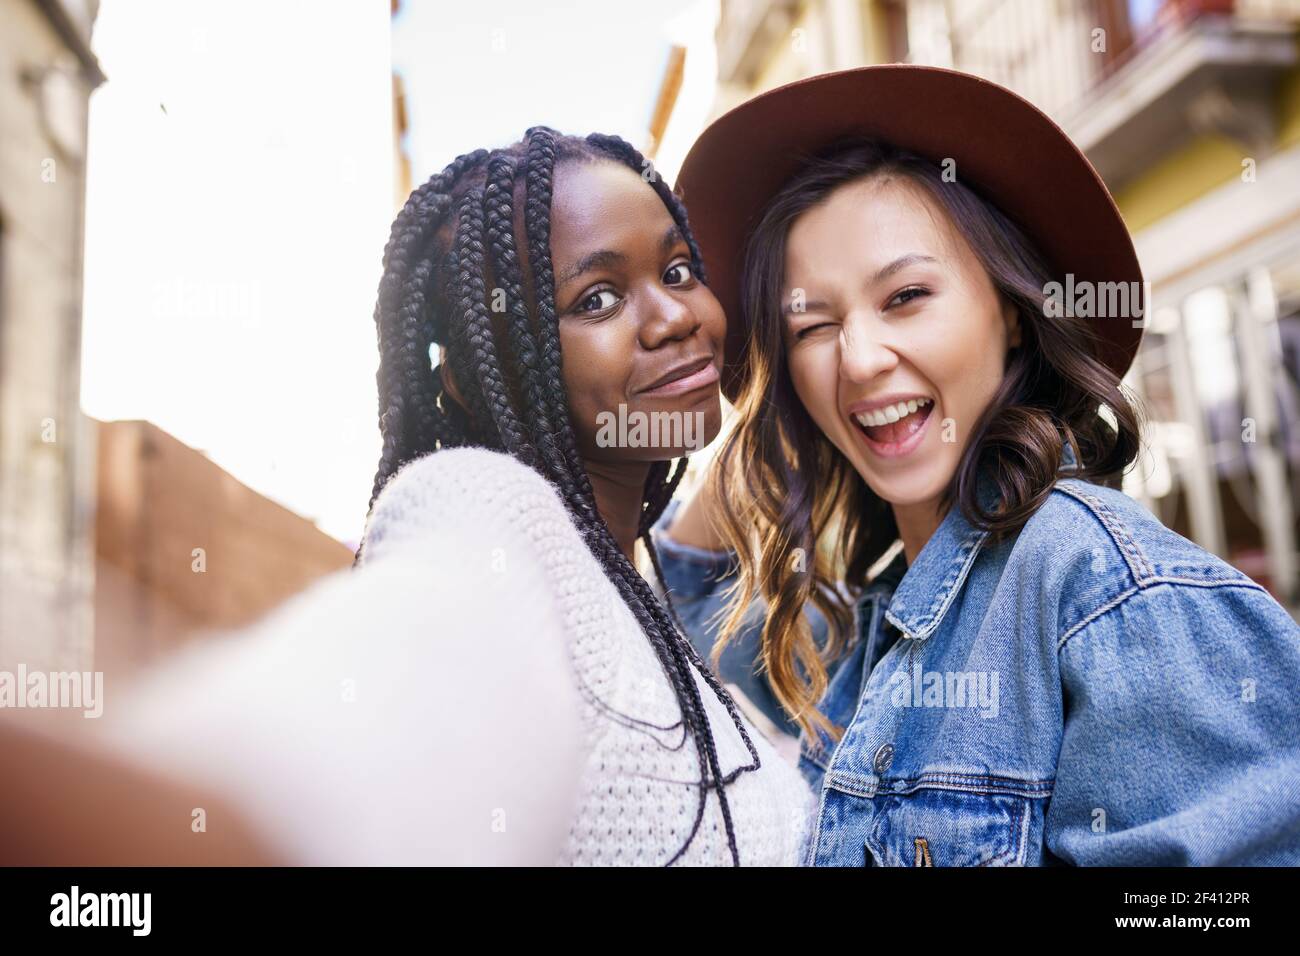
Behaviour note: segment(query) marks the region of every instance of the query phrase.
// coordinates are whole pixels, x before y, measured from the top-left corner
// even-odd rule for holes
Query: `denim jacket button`
[[[894,752],[894,746],[890,743],[885,743],[879,747],[875,754],[873,763],[876,774],[882,774],[888,770],[892,763]]]

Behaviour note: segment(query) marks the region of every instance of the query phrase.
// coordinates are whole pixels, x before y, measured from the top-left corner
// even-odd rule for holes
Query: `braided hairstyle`
[[[632,145],[615,136],[566,137],[547,127],[532,127],[521,141],[503,149],[465,153],[413,192],[394,221],[384,255],[375,313],[380,357],[377,379],[383,446],[369,507],[387,482],[406,462],[441,449],[473,445],[509,453],[555,484],[584,541],[638,621],[668,676],[683,716],[677,724],[695,740],[700,770],[699,801],[690,834],[668,863],[676,863],[699,831],[710,790],[717,794],[733,865],[740,862],[726,789],[742,772],[756,770],[761,762],[731,698],[683,634],[675,610],[662,604],[615,540],[598,511],[587,471],[578,452],[563,375],[550,244],[552,189],[556,168],[564,162],[614,161],[644,175],[650,165]],[[649,532],[681,482],[687,461],[652,463],[646,484],[638,530],[662,586],[662,568]],[[752,762],[723,775],[710,725],[692,668],[699,672],[724,704],[747,747]],[[689,248],[693,273],[704,282],[701,256],[680,201],[657,175],[644,176],[668,209]],[[442,347],[464,407],[445,391],[442,365],[433,366],[431,348]],[[504,331],[493,324],[490,296],[505,295]],[[516,188],[522,195],[523,236],[516,236]]]

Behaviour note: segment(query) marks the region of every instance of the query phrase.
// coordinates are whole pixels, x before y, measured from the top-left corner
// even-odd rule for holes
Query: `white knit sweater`
[[[109,686],[103,720],[92,721],[107,747],[160,773],[202,783],[242,817],[284,862],[320,865],[431,864],[664,864],[685,844],[698,807],[699,766],[693,739],[683,739],[680,709],[648,640],[572,524],[555,488],[507,455],[458,448],[412,462],[395,475],[376,501],[365,535],[362,566],[326,576],[251,627],[192,643],[131,688]],[[815,808],[804,779],[747,723],[762,764],[726,788],[742,864],[796,864]],[[731,862],[716,796],[710,793],[701,827],[679,862],[726,865]],[[724,772],[748,762],[748,753],[721,702],[697,676]],[[203,833],[180,817],[175,836],[201,856]]]
[[[664,865],[686,842],[698,809],[700,769],[694,740],[686,733],[673,689],[648,639],[572,523],[556,488],[510,456],[479,449],[454,449],[411,462],[389,481],[374,506],[364,540],[363,561],[367,566],[438,545],[440,528],[467,524],[480,530],[476,546],[458,559],[474,576],[510,576],[513,565],[540,566],[554,601],[573,672],[569,688],[547,683],[534,689],[534,695],[570,694],[577,700],[583,732],[578,800],[559,863]],[[761,769],[742,773],[726,790],[742,865],[794,865],[799,861],[816,804],[810,790],[799,774],[747,720],[746,729],[760,757]],[[710,792],[700,826],[679,863],[729,866],[731,859],[716,793]],[[696,674],[724,774],[751,761],[727,710],[706,682]],[[508,721],[527,721],[530,701],[522,701]],[[495,680],[490,670],[474,678],[486,684]],[[478,639],[497,642],[503,636],[484,632]]]

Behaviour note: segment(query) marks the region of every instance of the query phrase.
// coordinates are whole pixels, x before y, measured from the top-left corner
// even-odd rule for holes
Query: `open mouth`
[[[854,414],[852,417],[861,433],[875,450],[882,454],[903,454],[912,449],[919,441],[920,435],[933,409],[933,402],[929,399],[911,399],[885,408]]]

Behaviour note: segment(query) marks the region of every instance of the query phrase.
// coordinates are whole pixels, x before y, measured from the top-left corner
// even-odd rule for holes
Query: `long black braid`
[[[672,684],[687,732],[696,740],[701,777],[697,810],[690,834],[668,864],[678,861],[699,830],[710,790],[717,794],[733,864],[740,862],[725,786],[761,763],[732,699],[686,637],[670,600],[664,605],[624,553],[597,510],[593,488],[577,448],[563,376],[550,247],[550,221],[553,178],[558,164],[571,161],[615,161],[634,169],[657,192],[690,249],[693,273],[705,282],[702,260],[680,201],[632,145],[617,137],[594,134],[584,139],[561,135],[546,127],[532,127],[522,141],[504,149],[466,153],[414,191],[395,220],[385,250],[375,314],[380,355],[377,379],[383,448],[370,500],[371,508],[386,483],[406,462],[441,449],[473,445],[508,452],[556,485],[579,532],[646,634]],[[637,527],[663,591],[663,574],[650,531],[674,494],[687,466],[685,458],[651,465]],[[691,670],[698,672],[726,707],[749,752],[751,762],[724,775],[700,691]],[[430,365],[433,345],[445,346],[446,361],[466,407],[454,400],[444,386],[444,368]],[[526,273],[515,233],[516,189],[522,185]],[[505,336],[494,330],[489,290],[505,296]]]

